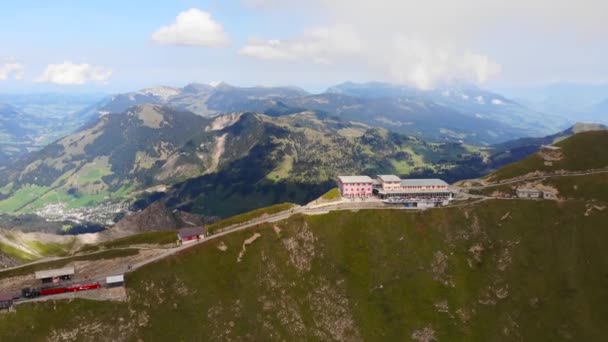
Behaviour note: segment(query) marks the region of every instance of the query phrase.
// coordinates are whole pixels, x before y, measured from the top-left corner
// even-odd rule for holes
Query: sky
[[[124,92],[157,85],[181,86],[193,82],[209,83],[222,81],[241,86],[268,85],[292,85],[316,92],[343,81],[383,81],[430,89],[446,82],[468,82],[491,88],[515,86],[532,86],[559,82],[604,83],[608,80],[608,1],[600,0],[453,0],[449,1],[367,0],[264,0],[80,1],[3,1],[0,13],[0,92],[79,91]]]

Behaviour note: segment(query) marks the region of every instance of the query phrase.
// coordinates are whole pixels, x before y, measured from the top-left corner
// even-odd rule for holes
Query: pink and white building
[[[338,176],[338,184],[341,196],[347,198],[367,198],[372,196],[373,190],[373,185],[374,181],[368,176]]]

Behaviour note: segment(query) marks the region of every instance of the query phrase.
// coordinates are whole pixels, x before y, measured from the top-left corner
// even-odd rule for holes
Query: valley
[[[594,340],[603,335],[604,270],[608,268],[601,246],[606,237],[600,227],[607,217],[605,142],[607,131],[590,130],[552,141],[559,150],[559,156],[549,167],[536,159],[546,157],[543,148],[530,156],[480,178],[460,181],[452,186],[456,200],[446,207],[418,210],[376,199],[364,200],[341,199],[340,193],[320,191],[318,197],[303,206],[284,204],[205,224],[211,235],[197,242],[175,247],[175,228],[167,229],[181,216],[184,223],[199,218],[178,215],[172,211],[171,190],[138,214],[129,214],[129,221],[99,233],[63,237],[52,252],[35,263],[0,271],[0,289],[13,292],[32,281],[32,271],[73,264],[91,281],[118,273],[126,273],[126,297],[107,303],[92,292],[20,303],[12,313],[0,317],[0,337],[8,341],[26,336],[30,340],[39,340],[42,336],[122,340],[161,338],[224,340],[245,336],[255,340],[295,339],[302,337],[323,340],[443,339],[480,341],[497,336],[504,340],[550,338],[554,340],[585,339]],[[419,160],[433,160],[425,149],[441,154],[441,147],[382,131],[303,113],[276,118],[255,114],[244,114],[201,125],[201,130],[224,138],[224,154],[231,150],[230,131],[254,131],[273,132],[273,143],[283,147],[282,152],[292,156],[293,164],[276,163],[270,175],[319,179],[325,176],[309,166],[299,170],[296,160],[307,160],[305,149],[336,146],[336,140],[351,147],[347,150],[365,156],[368,149],[385,153],[384,159],[396,152],[421,156]],[[513,194],[520,186],[542,186],[555,188],[556,198],[552,200],[514,198]],[[179,316],[196,318],[199,326],[177,324],[168,328],[165,320]],[[146,118],[165,118],[167,113],[155,108]],[[49,311],[66,318],[61,320],[39,319]],[[321,134],[315,138],[316,131],[344,132],[345,136]],[[310,140],[315,141],[301,150],[293,143]],[[183,191],[192,179],[171,186]],[[222,159],[208,164],[221,171]],[[206,137],[189,146],[205,146]],[[352,170],[337,164],[336,173]],[[162,127],[164,119],[148,123]],[[266,179],[273,166],[259,176]],[[160,231],[142,231],[157,225]],[[29,322],[30,330],[21,328],[23,322]],[[574,311],[584,313],[573,318],[569,313]],[[174,192],[175,199],[189,198]],[[227,170],[236,172],[234,161]],[[71,159],[58,155],[64,163]],[[383,169],[367,168],[367,173]]]
[[[287,341],[368,342],[604,341],[608,335],[608,110],[608,2],[478,1],[274,1],[49,1],[4,2],[0,11],[0,126],[0,342]]]

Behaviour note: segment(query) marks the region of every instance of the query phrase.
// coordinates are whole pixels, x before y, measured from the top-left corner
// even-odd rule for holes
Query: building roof
[[[338,179],[343,183],[373,183],[373,180],[368,176],[355,175],[353,176],[339,176]]]
[[[401,180],[401,185],[404,186],[448,186],[448,184],[444,181],[440,179],[405,179]]]
[[[43,279],[63,276],[72,275],[75,273],[74,268],[74,266],[63,267],[65,268],[37,271],[35,273],[35,278],[38,279]]]
[[[207,232],[205,228],[201,227],[189,227],[187,228],[183,228],[178,230],[178,235],[180,239],[187,238],[185,237],[190,237],[200,235],[207,235]]]
[[[401,180],[401,178],[395,175],[378,175],[377,177],[384,182],[400,182]]]
[[[124,282],[124,275],[118,275],[114,276],[110,276],[106,277],[106,283],[108,284],[119,283]]]

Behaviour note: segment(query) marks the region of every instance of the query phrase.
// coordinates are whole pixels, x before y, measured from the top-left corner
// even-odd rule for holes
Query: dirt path
[[[76,266],[78,273],[87,275],[92,279],[103,276],[132,272],[144,266],[175,254],[203,243],[207,243],[224,236],[254,227],[264,223],[271,223],[285,220],[296,214],[305,214],[310,215],[325,214],[331,211],[358,210],[405,210],[415,212],[420,210],[397,205],[390,205],[380,202],[339,202],[331,206],[325,206],[317,208],[299,207],[243,223],[234,225],[225,230],[212,235],[204,239],[174,248],[161,249],[138,248],[141,252],[133,258],[101,260],[96,260],[85,262],[76,262]],[[474,196],[477,201],[468,202],[449,206],[449,208],[474,205],[490,198],[489,197],[479,196]],[[440,210],[447,207],[440,207],[438,208],[428,208],[423,210]],[[12,269],[24,267],[34,263],[30,263],[11,268]],[[45,259],[34,262],[37,263],[48,261],[52,259]],[[54,258],[51,260],[60,260],[65,258]],[[0,281],[0,289],[2,285]]]

